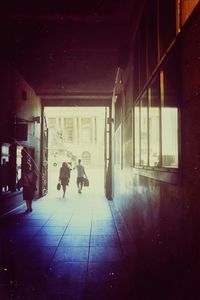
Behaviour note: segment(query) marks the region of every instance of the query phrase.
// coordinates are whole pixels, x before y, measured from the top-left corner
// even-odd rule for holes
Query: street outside
[[[95,194],[97,193],[100,194],[104,193],[104,168],[85,167],[85,171],[89,180],[89,187],[83,187],[83,191],[82,191],[84,194],[89,192],[90,191]],[[58,191],[57,188],[57,184],[59,181],[59,176],[60,166],[56,165],[58,166],[49,166],[48,175],[48,195],[52,196],[56,195],[62,197],[62,190]],[[77,188],[76,181],[77,171],[72,169],[70,179],[69,185],[67,186],[66,197],[66,198],[70,196],[70,197],[75,193],[77,193]]]

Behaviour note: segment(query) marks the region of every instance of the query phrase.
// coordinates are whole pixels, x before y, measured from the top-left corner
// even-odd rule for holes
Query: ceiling
[[[64,95],[79,95],[83,96],[96,95],[105,95],[111,93],[118,67],[120,63],[120,54],[126,47],[129,40],[129,33],[130,23],[134,8],[135,0],[87,0],[83,1],[79,0],[67,1],[68,0],[31,1],[20,1],[7,0],[1,10],[1,28],[0,33],[5,45],[1,50],[2,56],[9,59],[25,78],[28,83],[34,88],[37,94],[46,97]]]

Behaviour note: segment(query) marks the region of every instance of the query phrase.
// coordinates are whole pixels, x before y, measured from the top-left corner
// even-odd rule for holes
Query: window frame
[[[162,132],[162,109],[164,106],[164,91],[161,86],[161,80],[163,69],[161,69],[158,75],[153,79],[151,83],[146,90],[134,105],[134,120],[133,124],[134,128],[134,147],[133,156],[134,154],[133,160],[135,168],[139,168],[156,170],[168,170],[175,171],[179,169],[180,165],[180,117],[179,106],[177,106],[177,146],[177,166],[174,167],[170,166],[164,166],[162,162],[163,155]],[[150,107],[149,90],[155,81],[158,80],[159,90],[159,146],[159,162],[157,166],[150,165],[150,128],[149,123],[150,119],[150,115],[149,111]],[[147,151],[148,155],[147,160],[147,164],[142,164],[141,155],[141,149],[142,151],[141,144],[141,103],[142,97],[146,94],[147,100],[147,143],[148,147]],[[136,133],[136,120],[139,122],[139,131],[140,132]],[[136,108],[138,108],[139,116],[136,117]],[[136,136],[139,138],[138,145],[136,143]],[[135,158],[138,153],[139,161]],[[137,149],[139,148],[139,154]]]

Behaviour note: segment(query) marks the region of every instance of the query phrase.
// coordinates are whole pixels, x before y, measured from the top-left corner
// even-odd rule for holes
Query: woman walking
[[[66,162],[63,162],[61,169],[60,167],[59,180],[61,181],[61,185],[63,190],[63,198],[65,197],[66,189],[66,187],[69,183],[71,169]]]
[[[24,187],[23,188],[23,198],[26,202],[26,204],[27,208],[25,212],[32,212],[32,203],[36,189],[36,184],[37,176],[34,171],[33,171],[28,163],[27,162],[24,166],[22,176],[19,182],[20,186]]]

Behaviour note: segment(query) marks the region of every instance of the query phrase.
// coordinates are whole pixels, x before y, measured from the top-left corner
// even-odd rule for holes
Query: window
[[[121,130],[121,126],[118,126],[120,127],[116,130],[115,135],[115,164],[119,166],[117,167],[122,167],[122,147]]]
[[[90,143],[92,140],[92,125],[91,118],[82,118],[81,121],[81,139],[83,143]]]
[[[186,21],[191,14],[195,7],[199,2],[199,0],[180,0],[181,10],[181,25],[183,26]]]
[[[173,53],[169,55],[162,67],[159,77],[158,75],[152,82],[139,100],[135,105],[134,110],[135,144],[135,166],[141,166],[171,168],[178,168],[178,124],[179,90],[178,57],[175,50]]]
[[[116,97],[115,106],[115,130],[117,130],[117,129],[121,123],[122,121],[122,96],[121,94]]]
[[[147,47],[148,51],[148,75],[151,75],[152,72],[156,66],[158,61],[158,46],[157,23],[157,0],[153,0],[149,2],[147,2],[148,6],[148,28],[148,38],[147,43],[148,43]]]
[[[151,85],[148,92],[149,104],[149,165],[153,167],[155,166],[159,166],[160,164],[160,99],[159,95],[160,95],[159,85],[159,81],[157,78]]]
[[[178,112],[177,108],[165,107],[163,108],[162,109],[162,166],[165,167],[178,167],[178,146],[177,142],[178,138],[178,125],[177,127],[178,121]]]
[[[82,153],[82,159],[83,165],[90,165],[91,163],[91,154],[87,151],[86,151]]]
[[[56,118],[50,118],[52,117],[48,118],[48,127],[51,128],[55,128],[56,126]]]
[[[10,172],[10,161],[9,163],[10,149],[9,151],[10,145],[8,144],[2,144],[1,149],[1,155],[0,174],[0,192],[5,192],[9,191],[9,186],[10,182],[9,180]]]
[[[65,135],[67,143],[72,143],[73,141],[73,118],[65,118]]]
[[[147,51],[146,53],[147,45],[147,18],[146,13],[145,13],[142,19],[139,30],[139,86],[140,90],[143,88],[146,82],[147,78]]]
[[[161,107],[162,115],[161,117],[162,121],[161,127],[162,129],[162,166],[167,167],[178,167],[178,115],[179,93],[178,95],[179,88],[178,67],[178,57],[176,53],[174,53],[174,56],[170,55],[167,60],[160,75],[161,98],[161,102],[162,108]]]
[[[135,114],[135,164],[138,165],[140,164],[140,102],[138,101],[135,106],[135,110],[134,108]]]
[[[147,97],[147,93],[145,93],[142,97],[140,102],[141,104],[141,116],[140,120],[141,132],[141,165],[148,165],[148,116]]]
[[[163,1],[161,0],[159,2],[159,30],[160,34],[159,38],[160,42],[160,52],[161,58],[175,37],[176,35],[176,1],[172,0]]]
[[[136,37],[133,49],[133,96],[135,100],[138,96],[139,92],[139,55],[138,38],[138,34],[137,37]]]
[[[21,169],[22,155],[22,151],[23,147],[21,146],[17,146],[16,153],[16,183],[21,177]]]
[[[132,112],[128,114],[124,121],[123,132],[123,166],[125,167],[129,167],[133,165],[133,150],[132,145],[133,147],[132,138],[132,131],[133,127],[132,120]]]

